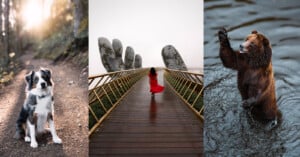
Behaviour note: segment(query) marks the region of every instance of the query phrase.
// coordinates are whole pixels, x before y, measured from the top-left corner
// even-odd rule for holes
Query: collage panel
[[[177,0],[172,1],[166,0],[146,0],[142,1],[134,0],[104,0],[100,1],[90,0],[89,5],[89,112],[89,156],[203,156],[203,71],[203,2],[196,0],[185,1]]]
[[[299,42],[300,30],[299,23],[300,3],[297,1],[235,1],[232,0],[228,1],[205,1],[204,4],[204,61],[205,85],[204,100],[205,108],[204,115],[205,119],[204,132],[204,156],[299,156],[299,139],[300,135],[298,129],[300,126],[298,120],[300,116],[299,112],[299,87],[300,81],[299,76]]]
[[[300,155],[299,110],[299,52],[300,29],[299,25],[300,1],[278,0],[268,1],[228,0],[224,1],[180,0],[59,0],[0,0],[0,84],[0,156],[77,156],[81,157],[90,156],[219,156],[282,156],[295,157]]]
[[[0,38],[0,144],[0,157],[60,156],[88,156],[88,129],[87,125],[88,115],[88,110],[87,106],[88,100],[88,90],[87,86],[88,68],[88,1],[82,0],[76,0],[72,1],[66,0],[0,0],[0,13],[1,17],[0,22],[1,29]]]

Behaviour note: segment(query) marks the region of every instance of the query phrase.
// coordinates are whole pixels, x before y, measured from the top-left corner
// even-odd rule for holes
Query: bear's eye
[[[255,46],[256,45],[252,42],[250,42],[249,46],[250,48],[254,48]]]

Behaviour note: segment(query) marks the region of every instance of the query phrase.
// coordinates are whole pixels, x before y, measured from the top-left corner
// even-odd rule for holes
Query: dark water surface
[[[249,1],[234,0],[230,1],[205,1],[204,7],[205,45],[205,67],[204,71],[205,75],[205,97],[204,101],[206,106],[205,111],[204,144],[206,156],[276,156],[296,157],[300,156],[300,1],[294,0],[283,0]],[[271,43],[273,52],[272,59],[273,68],[275,76],[276,88],[277,104],[283,115],[283,121],[278,127],[270,131],[265,130],[260,124],[255,123],[247,118],[246,114],[241,104],[241,97],[237,88],[237,72],[229,69],[224,68],[219,57],[219,46],[217,36],[217,32],[220,27],[224,27],[230,32],[228,32],[232,48],[237,49],[244,39],[251,31],[255,29],[259,32],[265,34]]]

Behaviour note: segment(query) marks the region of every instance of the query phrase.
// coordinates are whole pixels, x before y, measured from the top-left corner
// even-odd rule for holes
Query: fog
[[[152,67],[164,66],[161,54],[161,51],[163,47],[169,44],[173,45],[180,53],[188,68],[203,68],[203,2],[198,0],[125,0],[89,0],[89,75],[107,73],[102,64],[100,57],[97,39],[100,37],[106,37],[111,41],[116,38],[122,42],[123,48],[123,59],[127,45],[133,47],[136,54],[141,54],[143,61],[143,67]]]

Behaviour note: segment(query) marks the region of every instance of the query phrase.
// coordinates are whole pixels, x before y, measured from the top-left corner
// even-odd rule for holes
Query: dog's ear
[[[52,70],[41,67],[40,70],[45,74],[50,77],[51,77],[51,71]]]
[[[32,71],[25,76],[26,83],[28,83],[33,80],[33,78],[35,73],[36,72]]]
[[[41,69],[41,70],[47,77],[51,78],[51,70],[47,69]]]
[[[25,76],[25,81],[27,85],[27,90],[31,90],[33,86],[33,81],[35,73],[36,72],[32,71],[30,73]]]

